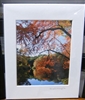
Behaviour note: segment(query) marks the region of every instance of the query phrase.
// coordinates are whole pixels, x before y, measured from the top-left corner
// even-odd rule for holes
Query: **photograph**
[[[17,85],[68,85],[69,83],[69,76],[70,60],[71,38],[72,24],[72,20],[16,20],[16,45],[17,69]]]
[[[84,5],[82,4],[50,4],[4,4],[4,47],[6,49],[2,52],[5,54],[5,76],[6,82],[5,80],[6,92],[6,99],[38,99],[43,98],[41,99],[48,98],[78,98],[79,96],[79,91],[81,72],[81,63],[83,47],[83,39],[84,17]]]

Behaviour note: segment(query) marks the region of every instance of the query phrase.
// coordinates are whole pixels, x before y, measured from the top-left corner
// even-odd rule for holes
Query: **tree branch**
[[[70,58],[68,57],[63,54],[59,52],[53,51],[55,50],[49,50],[51,51],[61,55],[68,59]]]
[[[61,30],[67,34],[65,35],[68,35],[71,39],[71,35],[62,27],[60,28],[51,28],[41,31],[38,36],[35,37],[37,38],[44,32],[51,30],[52,31],[57,30]]]
[[[50,49],[49,50],[45,50],[39,53],[40,54],[46,51],[51,51],[56,53],[60,55],[61,55],[69,60],[69,57],[68,57],[61,53]]]
[[[62,46],[66,51],[69,55],[70,55],[66,48],[64,46],[59,40],[55,38]]]

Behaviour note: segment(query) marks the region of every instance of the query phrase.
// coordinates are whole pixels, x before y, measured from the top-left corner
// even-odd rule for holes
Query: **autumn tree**
[[[52,81],[53,80],[58,81],[59,79],[68,78],[68,64],[66,67],[65,64],[67,64],[68,59],[63,57],[62,55],[56,54],[51,54],[53,55],[49,55],[49,58],[47,55],[41,56],[36,59],[34,63],[34,71],[33,71],[35,78],[43,80],[51,80]]]
[[[17,28],[17,44],[19,44],[23,46],[23,52],[30,54],[34,54],[42,51],[52,49],[58,52],[62,52],[61,53],[64,51],[65,53],[65,50],[68,57],[69,57],[70,53],[68,50],[69,47],[70,49],[70,44],[67,48],[66,45],[67,44],[70,42],[71,36],[71,21],[46,21],[44,20],[40,21],[42,20],[38,21],[40,20],[36,21],[38,20],[34,21],[26,21],[20,20],[22,21],[17,21],[16,26],[17,24],[16,30]],[[62,38],[63,38],[64,42],[59,39]]]
[[[42,55],[42,57],[37,58],[33,63],[35,68],[34,73],[35,77],[37,77],[39,79],[44,79],[45,81],[46,77],[45,78],[46,74],[48,77],[46,78],[49,78],[54,72],[53,66],[61,66],[59,70],[62,68],[61,74],[65,69],[65,71],[69,70],[70,54],[71,35],[72,21],[70,20],[29,20],[18,20],[17,22],[16,20],[16,24],[17,42],[17,49],[18,47],[21,51],[21,55],[30,56],[38,56]],[[53,56],[57,54],[60,55],[60,56],[62,59],[58,59],[58,56],[55,57]],[[56,75],[58,76],[58,73],[57,71]],[[57,59],[56,60],[54,59],[53,58],[53,57]],[[54,60],[49,60],[52,58]],[[59,76],[59,77],[63,77],[61,76]],[[20,49],[19,47],[20,45]],[[19,54],[18,52],[17,54]],[[61,60],[63,59],[63,61]],[[59,62],[57,61],[59,60]],[[44,55],[46,56],[43,56]],[[43,58],[44,57],[46,58]],[[62,61],[62,64],[61,62]],[[46,67],[47,66],[49,67]]]

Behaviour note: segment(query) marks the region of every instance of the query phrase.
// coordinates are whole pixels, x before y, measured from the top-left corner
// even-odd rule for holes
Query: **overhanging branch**
[[[38,36],[35,37],[37,38],[44,32],[51,30],[51,31],[58,30],[63,30],[61,31],[65,32],[65,34],[71,38],[71,35],[62,27],[60,28],[51,28],[41,31]]]
[[[69,60],[69,57],[68,57],[61,53],[50,49],[46,50],[45,50],[39,53],[40,54],[47,51],[51,51],[56,53],[64,57]]]

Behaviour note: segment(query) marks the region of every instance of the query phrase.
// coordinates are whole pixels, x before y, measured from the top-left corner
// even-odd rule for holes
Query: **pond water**
[[[42,81],[41,81],[37,79],[28,79],[28,81],[29,81],[31,85],[63,85],[63,83],[61,82],[56,82],[58,83],[51,81],[46,81],[48,80]]]

